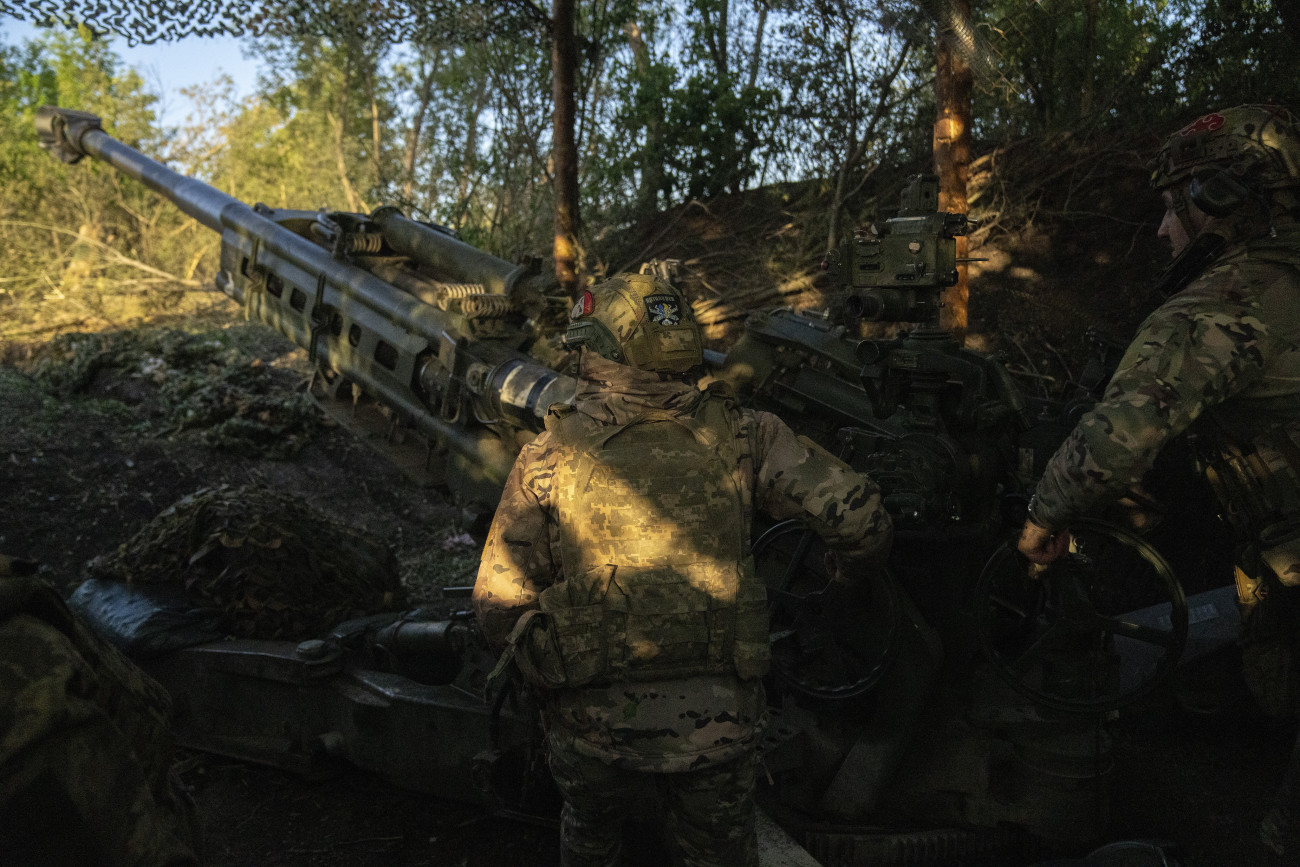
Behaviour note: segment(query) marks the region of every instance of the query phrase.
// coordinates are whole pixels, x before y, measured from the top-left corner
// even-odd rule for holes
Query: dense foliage
[[[38,148],[33,121],[36,108],[43,104],[78,105],[101,115],[117,137],[146,151],[157,152],[163,145],[164,131],[159,128],[154,111],[156,100],[135,70],[123,69],[108,44],[83,33],[54,32],[38,42],[17,46],[0,46],[0,251],[4,265],[0,283],[0,314],[6,321],[6,333],[36,332],[93,321],[100,325],[177,304],[177,296],[200,285],[200,273],[215,266],[215,247],[200,228],[138,186],[99,166],[78,166],[70,171]],[[78,182],[68,183],[73,170]]]
[[[114,56],[112,40],[83,30],[51,29],[37,41],[0,46],[0,249],[6,265],[0,281],[0,312],[75,296],[76,312],[45,318],[42,327],[95,316],[111,322],[200,287],[215,266],[215,240],[131,184],[97,167],[76,166],[76,178],[37,149],[31,123],[35,107],[48,102],[97,112],[114,135],[245,200],[292,207],[367,210],[386,202],[457,229],[466,240],[512,258],[549,249],[552,207],[550,44],[541,7],[510,28],[430,31],[398,45],[364,26],[248,40],[262,70],[256,94],[233,100],[228,81],[213,81],[195,94],[196,114],[178,129],[162,128],[155,115],[156,95]],[[879,167],[927,165],[934,117],[934,31],[951,7],[944,0],[584,0],[578,3],[577,143],[587,273],[603,269],[601,240],[678,204],[767,185],[794,185],[823,202],[811,232],[828,241],[875,209],[873,176]],[[1030,136],[1137,127],[1163,129],[1214,105],[1269,100],[1300,106],[1300,77],[1292,62],[1300,40],[1300,24],[1290,4],[1277,0],[977,0],[960,44],[976,75],[975,154]]]

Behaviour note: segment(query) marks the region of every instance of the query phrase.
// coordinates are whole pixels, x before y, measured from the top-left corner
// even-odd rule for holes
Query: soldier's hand
[[[854,581],[847,572],[842,559],[839,555],[832,551],[826,551],[824,558],[824,566],[830,577],[831,582],[844,585],[849,585]]]
[[[827,551],[824,560],[824,567],[829,575],[831,584],[847,587],[857,587],[866,584],[870,575],[884,566],[883,562],[876,558],[865,558],[853,557],[841,552]]]
[[[1068,530],[1053,531],[1043,527],[1027,519],[1022,529],[1018,545],[1019,551],[1033,563],[1042,566],[1050,565],[1068,552],[1071,537]]]

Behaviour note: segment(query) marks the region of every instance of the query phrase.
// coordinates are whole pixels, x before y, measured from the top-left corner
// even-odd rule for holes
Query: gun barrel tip
[[[94,113],[48,105],[40,107],[36,112],[35,123],[41,146],[63,162],[74,163],[87,154],[81,143],[82,136],[93,130],[102,130],[102,120]]]

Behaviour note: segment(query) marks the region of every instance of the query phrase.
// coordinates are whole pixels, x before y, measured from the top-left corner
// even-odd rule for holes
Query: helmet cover
[[[1300,121],[1286,108],[1268,105],[1243,105],[1206,114],[1179,130],[1168,138],[1156,158],[1151,183],[1154,188],[1163,190],[1211,168],[1225,170],[1236,178],[1247,180],[1258,189],[1276,189],[1300,184]]]
[[[627,273],[618,275],[595,286],[580,296],[571,311],[564,342],[571,348],[583,346],[609,360],[648,371],[663,373],[683,373],[703,363],[702,337],[691,308],[684,296],[667,281],[648,275]]]

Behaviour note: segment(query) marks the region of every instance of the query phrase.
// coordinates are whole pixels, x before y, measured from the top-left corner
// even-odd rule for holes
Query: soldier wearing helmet
[[[1265,710],[1284,717],[1295,716],[1300,675],[1300,599],[1300,526],[1300,222],[1300,120],[1280,106],[1245,105],[1205,114],[1170,136],[1158,155],[1151,181],[1167,208],[1157,235],[1172,244],[1173,260],[1160,279],[1167,300],[1147,318],[1120,363],[1100,402],[1084,417],[1050,461],[1034,495],[1018,547],[1033,562],[1047,565],[1068,551],[1071,521],[1105,508],[1139,483],[1167,441],[1191,429],[1196,432],[1201,461],[1240,542],[1238,585],[1248,611],[1243,652],[1248,682]],[[1280,849],[1288,810],[1266,820],[1266,842]],[[1300,786],[1284,790],[1282,799],[1295,801]],[[1286,664],[1264,664],[1281,656]]]
[[[703,363],[702,337],[688,302],[670,283],[648,275],[624,274],[597,285],[575,302],[565,342],[581,349],[577,402],[550,407],[546,430],[520,452],[492,524],[474,591],[475,610],[484,633],[542,696],[551,768],[565,800],[562,822],[563,865],[606,865],[618,862],[623,820],[647,796],[660,798],[677,860],[688,865],[757,865],[753,801],[756,745],[767,715],[761,677],[767,671],[769,642],[765,590],[748,555],[751,517],[756,508],[779,520],[801,518],[831,549],[836,580],[842,582],[887,555],[892,528],[877,486],[769,414],[740,409],[722,384],[696,387]]]

